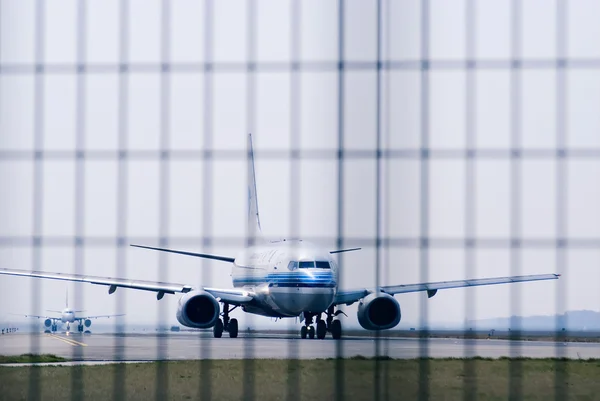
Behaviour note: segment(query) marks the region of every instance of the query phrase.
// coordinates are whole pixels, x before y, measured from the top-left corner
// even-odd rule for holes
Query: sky
[[[116,236],[153,246],[164,236],[172,247],[234,256],[242,245],[246,227],[246,134],[254,133],[258,198],[264,235],[275,238],[294,236],[313,238],[324,248],[334,249],[341,206],[343,240],[364,249],[343,256],[341,289],[376,285],[377,128],[379,120],[382,151],[405,156],[381,161],[381,236],[405,245],[385,248],[380,259],[382,284],[558,272],[564,274],[559,281],[442,291],[424,303],[425,294],[399,295],[404,324],[452,322],[501,316],[553,314],[575,309],[600,310],[600,71],[600,46],[590,38],[600,37],[600,4],[592,0],[566,1],[564,35],[559,35],[556,1],[530,0],[521,3],[518,59],[526,66],[516,74],[509,66],[514,55],[511,38],[512,1],[475,1],[473,35],[469,36],[466,1],[430,0],[427,82],[418,66],[423,54],[422,18],[419,0],[382,1],[381,59],[414,67],[381,72],[379,117],[377,111],[377,10],[375,1],[347,1],[344,8],[344,60],[353,65],[343,75],[343,147],[352,155],[343,161],[343,198],[338,202],[338,4],[331,1],[256,1],[255,61],[261,65],[282,65],[297,57],[307,68],[300,70],[259,68],[251,80],[245,69],[231,68],[249,58],[247,2],[213,1],[212,41],[207,41],[204,1],[176,0],[169,3],[170,33],[163,37],[161,1],[130,0],[126,56],[121,58],[120,4],[116,0],[86,1],[85,30],[79,30],[77,1],[46,1],[41,61],[47,69],[40,79],[43,90],[36,92],[36,32],[34,0],[0,0],[0,233],[0,267],[30,269],[36,264],[30,241],[38,226],[42,241],[40,270],[72,272],[228,288],[231,284],[228,265],[167,254],[161,270],[158,253],[136,249],[124,249],[125,269],[117,269]],[[0,321],[13,313],[37,313],[62,307],[67,287],[76,306],[94,315],[124,311],[129,322],[174,322],[178,296],[167,296],[158,303],[152,293],[122,289],[110,297],[106,287],[13,277],[0,277]],[[525,156],[518,165],[518,221],[513,220],[510,148],[516,130]],[[41,133],[41,212],[35,225],[35,129]],[[429,202],[423,203],[419,151],[426,131],[432,156],[427,163]],[[581,245],[567,248],[564,265],[558,265],[554,244],[560,231]],[[235,312],[242,326],[295,327],[296,322],[277,323]],[[557,62],[557,36],[564,40],[566,57],[575,65],[562,73],[547,66]],[[555,158],[560,119],[564,115],[565,147],[582,157]],[[497,156],[475,158],[472,164],[459,155],[467,145],[467,132],[474,132],[473,149]],[[515,224],[525,246],[513,260],[509,244]],[[419,237],[429,238],[428,271],[421,271]],[[468,70],[457,64],[468,56],[470,42],[475,62],[496,67]],[[565,195],[565,225],[560,228],[557,191]],[[206,80],[201,67],[207,55],[218,65]],[[480,245],[468,253],[461,245],[469,231]],[[356,305],[347,308],[347,324],[356,325]],[[513,74],[520,85],[516,108],[512,102]],[[130,62],[132,69],[123,82],[117,66]],[[73,244],[77,235],[85,240],[80,260]],[[120,166],[117,152],[121,147],[131,155]],[[465,187],[472,172],[473,199],[468,199]],[[168,74],[161,74],[160,65],[166,61],[174,66]],[[296,161],[289,156],[296,145],[304,155]],[[299,25],[298,38],[292,35],[292,14]],[[203,160],[201,150],[215,150],[213,159]],[[76,148],[87,152],[83,162],[74,158]],[[557,188],[558,173],[565,176],[564,192]],[[427,217],[427,232],[421,232],[421,212]],[[86,74],[76,74],[76,64],[86,64]],[[160,160],[162,148],[171,151],[169,160]],[[203,245],[202,237],[214,238],[212,246]],[[556,84],[564,75],[564,95]],[[120,192],[119,171],[127,181]]]

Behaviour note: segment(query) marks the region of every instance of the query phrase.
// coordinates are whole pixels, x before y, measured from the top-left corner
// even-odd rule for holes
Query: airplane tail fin
[[[252,135],[248,134],[248,181],[247,179],[248,186],[248,218],[247,237],[251,242],[255,242],[258,238],[262,238],[262,233],[261,229],[257,198],[257,194],[254,163],[254,155],[252,141]]]

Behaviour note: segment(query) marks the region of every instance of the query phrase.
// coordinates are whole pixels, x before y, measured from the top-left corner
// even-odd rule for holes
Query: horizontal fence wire
[[[96,63],[80,64],[45,63],[35,64],[22,64],[0,63],[0,73],[8,75],[20,75],[43,74],[47,75],[106,74],[120,74],[125,73],[132,74],[159,73],[184,74],[209,72],[213,74],[240,73],[285,73],[293,71],[308,72],[335,72],[341,69],[348,71],[370,71],[374,73],[378,70],[401,71],[418,71],[426,69],[431,71],[444,70],[458,71],[477,70],[499,70],[503,71],[514,69],[524,70],[587,69],[600,69],[600,58],[564,58],[524,59],[520,58],[499,60],[473,59],[455,60],[425,59],[416,60],[390,61],[382,60],[378,63],[374,61],[335,61],[287,62],[257,62],[245,63],[241,62],[171,63],[147,63],[133,62],[125,64]]]

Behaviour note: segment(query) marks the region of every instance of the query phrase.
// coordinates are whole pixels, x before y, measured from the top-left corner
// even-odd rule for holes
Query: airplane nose
[[[290,316],[297,316],[306,311],[314,312],[316,313],[325,311],[333,301],[334,293],[333,288],[304,288],[300,287],[292,288],[282,288],[272,287],[271,292],[272,298],[282,312]]]

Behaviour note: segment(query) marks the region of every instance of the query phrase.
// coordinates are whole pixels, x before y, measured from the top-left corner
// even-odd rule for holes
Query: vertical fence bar
[[[85,112],[86,88],[86,56],[85,52],[87,36],[86,21],[86,2],[80,0],[77,4],[76,27],[78,35],[74,39],[76,43],[76,52],[77,72],[75,116],[76,138],[75,149],[76,153],[75,172],[75,190],[74,229],[75,233],[74,246],[74,269],[76,274],[84,274],[85,270],[84,261],[84,245],[85,191],[85,139],[86,135]],[[71,380],[71,399],[76,400],[81,399],[85,393],[82,367],[73,367]],[[75,284],[74,299],[74,305],[84,310],[81,286]],[[73,360],[81,359],[83,353],[81,347],[73,347]],[[80,321],[77,328],[78,332],[83,334],[83,321]]]
[[[256,99],[256,0],[249,0],[247,3],[247,47],[246,94],[247,128],[249,132],[253,132],[255,127]],[[254,400],[256,395],[255,392],[255,367],[254,340],[251,336],[244,339],[244,357],[243,370],[244,374],[243,387],[244,397],[248,400]],[[247,239],[247,245],[255,245],[255,237]],[[247,316],[250,326],[255,322],[251,314]],[[247,151],[246,159],[250,157]]]
[[[381,154],[383,166],[381,171],[384,176],[380,179],[383,184],[381,195],[381,225],[382,237],[379,242],[382,242],[381,259],[382,273],[381,280],[385,285],[389,285],[390,255],[390,246],[389,242],[390,230],[391,193],[390,164],[389,150],[392,148],[390,137],[391,133],[390,124],[390,101],[391,71],[389,67],[391,42],[390,29],[391,0],[387,0],[384,7],[380,10],[382,15],[378,18],[384,18],[380,31],[382,44],[380,61],[385,77],[384,83],[380,85],[382,106],[380,120],[382,125],[381,132]],[[390,364],[387,362],[382,365],[382,385],[383,393],[381,399],[386,401],[390,399]],[[389,341],[387,337],[383,339],[383,350],[382,355],[389,356]],[[382,157],[384,153],[387,157]]]
[[[45,54],[44,50],[45,24],[45,5],[43,0],[37,0],[35,7],[35,65],[34,107],[33,115],[34,121],[34,165],[33,188],[33,224],[32,231],[33,235],[32,252],[32,270],[41,270],[42,245],[43,202],[44,134],[44,64]],[[40,383],[40,369],[31,366],[28,370],[29,385],[28,398],[32,400],[41,400],[42,393]],[[32,281],[32,309],[38,311],[41,305],[40,299],[41,283],[37,280]],[[40,339],[37,333],[31,336],[30,345],[31,352],[38,352]]]
[[[119,75],[117,111],[118,119],[118,143],[117,202],[117,218],[116,263],[117,277],[127,277],[127,259],[126,252],[128,189],[128,146],[129,78],[128,74],[129,52],[129,0],[121,0],[119,28],[120,32],[119,49]],[[112,399],[117,400],[126,400],[127,396],[125,384],[125,368],[124,364],[117,364],[113,372],[113,390]],[[116,349],[115,354],[115,359],[120,360],[124,358],[124,352],[125,342],[123,336],[114,336],[113,343]],[[126,314],[125,294],[121,291],[116,291],[117,314]],[[114,326],[117,331],[118,325],[115,320]]]
[[[474,277],[475,267],[475,210],[476,206],[475,191],[475,179],[476,169],[475,152],[476,142],[475,121],[476,117],[475,110],[476,98],[475,100],[476,87],[475,68],[476,64],[475,43],[475,0],[467,0],[466,7],[466,35],[465,39],[466,51],[465,112],[466,142],[466,168],[465,191],[465,247],[464,251],[465,259],[465,276],[470,279]],[[465,349],[465,356],[470,359],[465,360],[463,367],[464,371],[463,382],[465,400],[473,400],[477,399],[476,361],[469,358],[476,356],[473,342],[467,337]],[[475,295],[474,290],[465,289],[465,321],[472,319],[474,314]],[[473,334],[468,327],[464,327],[465,332],[469,329],[469,338]]]
[[[344,20],[344,0],[338,0],[338,59],[337,68],[338,74],[337,113],[338,127],[337,160],[338,178],[337,187],[337,232],[336,245],[337,249],[343,249],[344,243],[344,211],[343,206],[344,184],[344,98],[345,91],[344,78],[344,32],[345,27]],[[343,341],[336,341],[335,378],[335,395],[337,401],[341,401],[345,399],[345,372],[344,362],[341,358],[343,357]],[[343,263],[345,258],[343,252],[339,256],[338,283],[343,283],[344,270]]]
[[[421,126],[420,177],[420,249],[419,258],[420,282],[428,282],[429,272],[429,165],[430,158],[429,139],[429,70],[430,66],[429,53],[429,0],[423,0],[421,4],[421,99],[420,122]],[[421,358],[419,364],[419,400],[428,400],[430,396],[429,379],[430,370],[429,361],[425,357],[429,357],[428,322],[428,306],[426,297],[420,297],[420,321],[421,329],[425,338],[419,342],[419,354]]]
[[[381,74],[382,58],[381,31],[382,27],[381,18],[382,7],[381,0],[377,0],[376,13],[376,74],[376,119],[375,123],[376,127],[376,175],[375,180],[376,184],[375,193],[375,264],[375,287],[378,293],[381,283],[381,223],[382,217],[381,213],[382,191],[382,171],[381,166],[382,160],[381,156],[382,150],[381,125]],[[382,383],[380,354],[381,356],[381,333],[378,329],[375,336],[375,358],[374,381],[374,400],[379,401],[381,398],[381,387]]]
[[[212,106],[213,98],[213,19],[214,15],[213,8],[213,0],[206,0],[204,4],[204,75],[203,80],[204,84],[203,91],[203,142],[204,156],[202,168],[203,172],[202,185],[204,189],[203,194],[202,229],[202,248],[208,250],[212,245],[212,223],[213,205],[212,201],[213,191],[213,160],[212,156],[213,142],[213,110]],[[212,366],[210,340],[202,337],[199,333],[200,349],[200,357],[199,368],[201,379],[199,392],[202,400],[212,400],[212,389],[211,370]],[[201,270],[201,284],[211,283],[212,273],[209,260],[203,258],[200,262]]]
[[[171,32],[170,0],[162,0],[161,9],[161,26],[160,49],[161,66],[160,83],[160,128],[159,191],[158,195],[159,201],[159,239],[161,248],[168,248],[169,222],[170,157],[169,153],[170,135],[170,92],[171,87],[170,74],[170,42]],[[156,399],[166,399],[169,394],[168,365],[163,362],[168,356],[168,347],[167,334],[159,332],[157,342],[157,358],[160,362],[156,365],[155,395]],[[166,252],[158,252],[158,276],[160,282],[168,282],[168,257]],[[166,302],[158,300],[157,311],[157,319],[160,331],[167,320]]]
[[[510,98],[511,120],[511,164],[510,168],[511,176],[511,221],[510,225],[511,235],[511,249],[510,253],[511,275],[519,275],[521,271],[522,244],[521,209],[522,205],[521,198],[522,194],[521,189],[522,148],[521,137],[521,19],[521,1],[513,0],[512,5],[511,40],[511,52],[512,56],[511,71],[511,90]],[[522,361],[513,359],[509,362],[509,395],[511,399],[519,399],[523,397],[523,377]],[[510,330],[517,340],[521,329],[521,322],[515,318],[519,314],[521,303],[521,287],[514,285],[510,287],[511,326]],[[510,341],[510,357],[520,357],[521,346],[517,341]],[[515,330],[517,324],[519,328]]]
[[[290,49],[291,64],[290,79],[290,162],[290,203],[289,208],[290,214],[291,238],[300,238],[300,218],[299,214],[300,208],[300,192],[299,188],[301,184],[300,177],[301,172],[300,163],[300,146],[301,102],[300,37],[301,28],[300,26],[301,0],[292,0],[291,5],[290,19],[291,23],[290,30],[291,34]],[[300,374],[300,367],[298,351],[296,320],[289,325],[294,328],[292,339],[288,341],[288,377],[287,400],[297,400],[301,399]]]
[[[566,15],[567,9],[566,4],[567,0],[557,0],[556,19],[556,145],[556,236],[556,271],[560,274],[565,273],[567,268],[567,234],[566,230],[567,218],[567,187],[568,166],[566,158],[567,146],[566,139],[567,69],[566,61],[567,55],[566,49],[567,37]],[[565,341],[565,333],[560,329],[567,326],[566,317],[566,310],[567,300],[563,291],[567,287],[565,281],[569,278],[564,276],[556,285],[557,291],[555,297],[555,328],[557,332],[555,336],[555,355],[556,359],[554,368],[555,394],[555,401],[568,399],[568,373],[565,363],[557,359],[566,357],[566,350],[558,344]],[[560,319],[562,310],[564,319]]]

